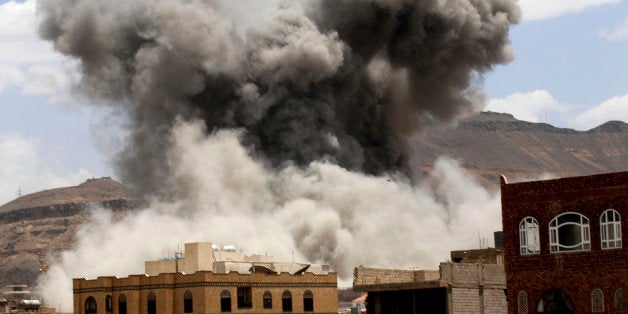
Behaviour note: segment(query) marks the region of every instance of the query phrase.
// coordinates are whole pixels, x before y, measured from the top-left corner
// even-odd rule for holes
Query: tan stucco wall
[[[220,313],[220,295],[223,290],[229,290],[231,294],[232,312],[237,313],[255,312],[264,311],[264,313],[282,313],[281,296],[285,290],[291,291],[293,298],[293,313],[303,312],[303,295],[307,290],[311,291],[314,297],[314,313],[337,313],[338,304],[337,291],[337,277],[335,273],[324,275],[316,275],[309,273],[301,275],[291,275],[286,273],[271,275],[257,273],[244,275],[235,273],[223,274],[202,271],[191,275],[175,274],[162,274],[158,276],[132,275],[126,278],[100,277],[94,280],[74,279],[74,313],[83,313],[86,299],[91,296],[96,299],[99,313],[105,313],[105,297],[110,294],[113,298],[113,313],[118,313],[118,299],[120,295],[125,294],[127,301],[127,313],[147,313],[147,297],[150,292],[156,293],[157,314],[183,313],[183,295],[187,290],[193,293],[194,313]],[[253,309],[237,309],[237,286],[251,287],[253,304]],[[273,309],[262,310],[262,297],[265,291],[271,292],[273,300]]]

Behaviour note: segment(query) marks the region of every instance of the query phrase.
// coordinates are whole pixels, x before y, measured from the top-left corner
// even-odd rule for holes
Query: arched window
[[[193,313],[193,297],[191,291],[186,291],[184,294],[184,303],[183,301],[184,307],[184,313]]]
[[[518,294],[518,313],[521,314],[527,314],[528,312],[528,306],[527,295],[525,291],[520,291]]]
[[[313,293],[309,290],[306,290],[303,296],[303,307],[305,312],[310,312],[314,311]]]
[[[93,314],[97,313],[97,304],[95,298],[91,296],[90,296],[86,299],[85,304],[85,314]]]
[[[603,294],[602,290],[598,288],[599,289],[594,289],[591,294],[591,309],[592,313],[599,313],[604,312],[604,301]]]
[[[126,296],[123,294],[121,294],[118,298],[118,313],[121,314],[127,314],[127,309]]]
[[[269,291],[265,291],[263,295],[263,308],[266,309],[272,309],[272,295]]]
[[[573,303],[568,295],[561,289],[555,288],[545,291],[542,297],[538,302],[537,305],[537,312],[562,313],[574,313]]]
[[[520,251],[521,255],[534,254],[538,254],[540,251],[539,230],[539,226],[537,220],[532,217],[526,217],[521,221],[519,225],[520,239]]]
[[[223,290],[221,293],[220,299],[221,308],[221,312],[231,312],[231,293],[227,290]]]
[[[107,313],[111,313],[113,311],[113,307],[112,303],[113,303],[112,297],[111,295],[107,295],[105,299],[105,308]]]
[[[613,249],[622,247],[621,226],[621,219],[620,214],[616,211],[612,209],[608,209],[602,213],[600,219],[601,249]]]
[[[550,243],[550,251],[554,252],[579,251],[590,250],[590,242],[589,219],[580,214],[568,212],[557,216],[551,220],[549,225]]]
[[[291,292],[286,290],[286,291],[283,292],[282,297],[282,311],[285,312],[292,312],[292,296]]]
[[[150,314],[156,314],[156,297],[154,293],[152,292],[150,292],[147,297],[147,313]]]
[[[615,291],[615,293],[613,297],[613,310],[617,313],[625,313],[627,310],[626,304],[625,293],[623,288],[620,288]]]

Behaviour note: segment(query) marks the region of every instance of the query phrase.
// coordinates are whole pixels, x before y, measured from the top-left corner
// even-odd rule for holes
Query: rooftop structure
[[[179,273],[190,274],[200,271],[210,271],[216,274],[221,274],[228,273],[233,271],[242,274],[260,272],[272,274],[282,273],[297,274],[301,274],[305,272],[311,272],[315,274],[324,274],[329,273],[329,265],[313,264],[289,262],[275,262],[273,255],[263,254],[265,255],[258,254],[248,255],[237,251],[235,245],[226,245],[221,247],[215,244],[204,242],[198,242],[194,243],[186,243],[184,252],[176,253],[174,257],[164,258],[157,260],[145,262],[145,273],[150,276],[154,276],[164,273]]]

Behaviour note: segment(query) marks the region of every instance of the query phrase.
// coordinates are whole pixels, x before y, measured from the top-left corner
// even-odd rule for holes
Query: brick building
[[[402,270],[359,267],[354,270],[354,278],[353,287],[354,291],[368,292],[367,303],[368,314],[405,313],[502,313],[506,312],[505,281],[505,275],[503,265],[498,264],[500,251],[493,249],[457,251],[452,252],[452,256],[464,260],[482,260],[488,263],[462,262],[457,263],[447,262],[440,263],[439,270]]]
[[[628,221],[628,172],[606,174],[519,183],[508,183],[506,177],[501,177],[502,214],[508,309],[509,313],[551,312],[568,313],[626,313],[626,290],[628,286],[628,251],[625,247]]]
[[[146,274],[130,276],[126,278],[102,277],[93,280],[73,279],[74,305],[74,314],[103,313],[125,314],[130,313],[165,314],[178,313],[281,313],[285,312],[300,313],[338,313],[337,274],[328,271],[328,266],[292,263],[278,263],[272,261],[272,256],[245,255],[234,250],[213,250],[211,243],[187,243],[185,253],[179,254],[174,258],[146,262]]]

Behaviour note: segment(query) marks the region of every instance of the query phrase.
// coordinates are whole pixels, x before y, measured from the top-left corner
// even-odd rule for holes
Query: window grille
[[[620,288],[615,291],[613,303],[614,311],[617,313],[624,313],[628,310],[626,310],[626,306],[625,293],[623,288]]]
[[[589,219],[582,215],[577,213],[568,212],[557,216],[551,220],[549,225],[550,245],[550,252],[584,251],[586,250],[590,250],[590,234]]]
[[[524,291],[520,291],[518,294],[518,313],[521,314],[527,314],[528,312],[528,306],[527,293]]]
[[[526,217],[521,221],[519,225],[520,239],[520,251],[521,255],[534,254],[538,254],[540,251],[539,230],[539,226],[537,220],[532,217]]]
[[[598,288],[598,289],[593,290],[591,294],[591,311],[594,313],[599,313],[604,312],[604,301],[603,294],[602,290]]]
[[[622,247],[621,224],[621,218],[620,214],[616,211],[612,209],[608,209],[602,213],[600,217],[600,224],[601,246],[602,249],[614,249]]]
[[[272,309],[272,294],[268,291],[266,291],[263,295],[263,308],[266,309]]]

